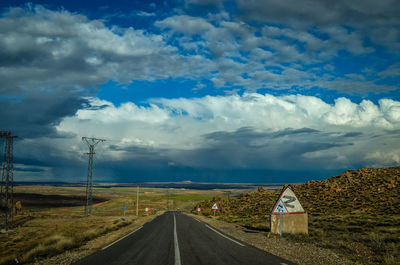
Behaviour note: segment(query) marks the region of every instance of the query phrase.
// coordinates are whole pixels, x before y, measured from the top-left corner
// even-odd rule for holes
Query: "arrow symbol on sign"
[[[296,201],[296,197],[287,195],[285,195],[282,197],[289,200],[284,201],[285,206],[290,208],[294,208],[296,206],[292,205],[288,204],[293,202]]]

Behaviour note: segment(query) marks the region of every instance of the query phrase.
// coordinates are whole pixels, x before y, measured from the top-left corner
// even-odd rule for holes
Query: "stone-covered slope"
[[[295,192],[306,211],[310,214],[315,215],[331,213],[370,212],[375,212],[377,214],[400,214],[400,167],[375,169],[367,168],[357,170],[349,170],[341,174],[322,181],[312,181],[302,184],[297,184],[292,186]],[[247,218],[251,221],[261,221],[267,219],[273,206],[279,195],[280,191],[269,191],[259,187],[257,191],[247,194],[241,194],[240,197],[229,200],[222,200],[218,197],[210,201],[205,201],[198,205],[202,208],[203,214],[208,215],[215,201],[220,209],[220,215],[227,216],[234,222],[236,218],[243,220]]]

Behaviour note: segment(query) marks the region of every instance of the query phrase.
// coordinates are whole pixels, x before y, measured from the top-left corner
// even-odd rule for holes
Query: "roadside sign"
[[[305,213],[305,212],[299,201],[290,186],[287,186],[287,187],[283,189],[278,200],[275,205],[272,211],[273,214],[294,214]]]
[[[145,212],[148,212],[149,210],[150,209],[146,207],[145,210]]]
[[[125,216],[125,212],[128,208],[126,204],[124,204],[122,208],[123,210],[123,216]]]
[[[214,211],[218,211],[218,207],[216,203],[213,204],[215,205],[213,205],[211,210]]]
[[[197,212],[200,212],[201,210],[201,208],[199,206],[197,209]]]

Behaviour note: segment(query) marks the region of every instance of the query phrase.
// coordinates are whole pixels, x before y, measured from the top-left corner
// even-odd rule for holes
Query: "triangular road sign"
[[[288,211],[286,207],[285,207],[283,202],[280,200],[279,200],[273,212],[276,213],[287,213]]]
[[[297,197],[290,186],[286,186],[282,191],[277,202],[276,203],[272,211],[273,214],[288,214],[305,213],[304,209],[301,205]]]
[[[214,211],[218,211],[218,207],[216,203],[215,202],[213,206],[212,207],[213,212]]]

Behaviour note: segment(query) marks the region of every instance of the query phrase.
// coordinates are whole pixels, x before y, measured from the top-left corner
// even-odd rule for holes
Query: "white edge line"
[[[180,255],[179,246],[177,235],[176,228],[176,221],[175,214],[173,215],[174,217],[174,239],[175,255],[175,265],[181,265]]]
[[[102,250],[103,250],[109,247],[125,238],[139,230],[144,226],[140,226],[140,227],[130,233],[115,241],[105,247],[102,248]]]
[[[241,243],[231,238],[230,238],[227,236],[223,234],[211,227],[206,224],[206,228],[207,227],[217,233],[225,238],[230,240],[235,243],[241,246],[246,246]]]
[[[201,222],[201,221],[194,217],[191,217],[198,222],[202,223]]]

